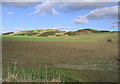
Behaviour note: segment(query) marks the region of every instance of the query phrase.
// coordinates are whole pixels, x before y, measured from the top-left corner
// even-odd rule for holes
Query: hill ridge
[[[80,35],[84,34],[93,33],[100,33],[109,32],[111,31],[103,30],[96,30],[88,28],[84,29],[80,29],[76,31],[69,31],[69,32],[57,30],[58,29],[51,29],[37,30],[33,30],[21,31],[17,33],[11,32],[4,33],[1,35],[7,35],[20,36],[41,36],[45,37],[52,36],[66,36],[64,35],[71,36]]]

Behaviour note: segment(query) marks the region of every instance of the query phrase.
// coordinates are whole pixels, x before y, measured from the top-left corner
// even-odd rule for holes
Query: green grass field
[[[54,37],[44,37],[30,36],[13,36],[3,35],[2,38],[3,41],[72,41],[87,42],[101,42],[102,40],[111,39],[111,37],[113,41],[117,41],[118,39],[118,33],[95,33],[97,34],[92,33],[90,34],[89,34],[78,36],[68,36]]]

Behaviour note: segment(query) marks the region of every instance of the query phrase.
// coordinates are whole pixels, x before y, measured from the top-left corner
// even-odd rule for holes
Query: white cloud
[[[60,9],[64,12],[69,12],[81,10],[87,9],[91,9],[100,8],[113,4],[117,4],[116,2],[119,0],[114,0],[108,1],[110,2],[104,1],[102,0],[102,3],[101,0],[79,0],[77,2],[72,0],[68,1],[58,1],[60,0],[56,1],[52,0],[54,1],[46,1],[42,2],[41,0],[4,0],[3,3],[4,1],[3,5],[14,7],[21,8],[32,6],[36,4],[37,4],[39,5],[35,6],[36,11],[35,9],[34,13],[35,13],[43,15],[48,13],[51,14],[58,14],[58,11],[55,9],[58,8]]]
[[[12,12],[7,12],[8,16],[9,15],[15,14]]]
[[[15,28],[15,30],[20,31],[24,30],[22,29],[24,28]]]
[[[79,16],[78,19],[74,19],[74,23],[77,24],[84,24],[88,23],[88,21],[85,17]]]
[[[116,20],[118,17],[118,6],[113,6],[115,7],[108,7],[97,9],[96,9],[93,11],[92,11],[89,13],[83,16],[78,16],[78,19],[74,19],[74,23],[79,24],[87,23],[89,20],[94,20],[105,19],[109,19]]]
[[[81,10],[88,9],[93,9],[105,7],[112,4],[116,4],[118,3],[110,2],[52,2],[48,1],[50,2],[46,1],[48,2],[44,2],[40,4],[35,7],[36,11],[33,13],[41,14],[41,15],[49,13],[50,14],[58,14],[58,11],[57,13],[56,8],[58,8],[62,10],[64,12],[69,12]],[[93,1],[95,0],[91,0]]]
[[[58,14],[55,10],[55,8],[54,7],[58,4],[55,2],[46,2],[41,4],[40,4],[35,7],[36,11],[33,13],[35,13],[43,15],[47,13],[54,14]]]

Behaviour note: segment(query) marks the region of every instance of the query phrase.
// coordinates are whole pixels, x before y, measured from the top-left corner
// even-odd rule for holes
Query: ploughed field
[[[117,70],[118,66],[117,63],[118,49],[118,45],[117,41],[109,42],[82,42],[76,41],[78,42],[72,41],[4,41],[3,39],[2,49],[2,53],[3,71],[3,81],[39,81],[66,82],[75,82],[73,81],[82,82],[95,82],[99,81],[108,82],[114,82],[118,81],[117,78]]]

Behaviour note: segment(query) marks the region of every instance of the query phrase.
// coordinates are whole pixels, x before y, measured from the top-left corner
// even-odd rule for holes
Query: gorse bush
[[[56,33],[57,32],[50,31],[48,32],[46,32],[39,35],[40,36],[45,36],[46,37],[50,35],[55,35]]]

